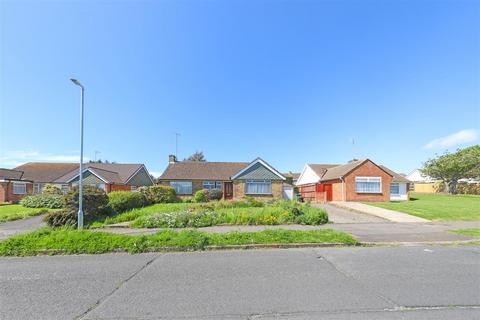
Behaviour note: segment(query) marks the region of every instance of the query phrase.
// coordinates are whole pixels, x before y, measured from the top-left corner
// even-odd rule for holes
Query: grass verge
[[[427,219],[437,221],[471,221],[480,220],[480,196],[476,195],[459,195],[437,194],[432,194],[412,193],[410,201],[380,202],[370,202],[366,204],[406,213],[421,217]]]
[[[43,213],[47,213],[51,209],[39,208],[27,208],[17,204],[2,204],[0,207],[0,223],[24,218],[38,215]]]
[[[449,232],[467,236],[475,236],[480,237],[480,228],[465,228],[463,229],[459,229],[449,230]]]
[[[117,251],[124,251],[132,253],[137,253],[155,251],[182,251],[203,250],[209,246],[244,245],[260,244],[327,243],[354,245],[358,243],[351,235],[337,230],[327,229],[303,231],[295,230],[267,230],[256,232],[207,233],[194,230],[175,231],[167,230],[151,235],[132,236],[85,230],[81,231],[66,228],[60,229],[44,228],[31,233],[19,235],[0,242],[0,256],[28,256],[40,254],[96,254]]]

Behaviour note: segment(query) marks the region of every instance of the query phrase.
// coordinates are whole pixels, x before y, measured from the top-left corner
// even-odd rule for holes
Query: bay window
[[[272,187],[271,180],[246,180],[245,187],[245,193],[248,194],[271,194],[272,192]]]
[[[170,184],[170,186],[174,188],[177,194],[182,195],[191,195],[192,193],[192,181],[171,181]]]
[[[357,193],[381,193],[381,177],[355,177],[355,189]]]

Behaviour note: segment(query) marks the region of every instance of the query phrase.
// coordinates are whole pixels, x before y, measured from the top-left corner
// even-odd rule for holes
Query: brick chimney
[[[173,163],[177,162],[177,159],[175,155],[169,155],[169,163]]]

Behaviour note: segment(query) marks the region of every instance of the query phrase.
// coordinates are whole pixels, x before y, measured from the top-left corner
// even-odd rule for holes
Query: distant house
[[[78,184],[79,173],[78,170],[79,165],[75,163],[51,163],[31,162],[17,167],[13,170],[5,169],[0,169],[0,184],[4,185],[4,193],[8,196],[0,196],[0,202],[18,202],[24,195],[41,193],[45,184],[53,184],[60,188],[63,192],[67,192],[71,187]],[[106,192],[121,190],[135,190],[141,186],[146,186],[154,184],[146,168],[143,164],[94,163],[86,163],[84,166],[83,176],[85,185],[93,185],[102,189]]]
[[[32,193],[33,187],[33,181],[28,180],[24,179],[22,171],[0,168],[0,203],[7,202],[18,202],[24,195],[28,193]]]
[[[281,199],[283,196],[283,185],[286,178],[269,164],[262,159],[258,158],[251,162],[211,162],[177,161],[176,156],[170,155],[168,166],[158,180],[160,184],[172,186],[180,197],[185,197],[194,195],[196,191],[203,189],[219,189],[223,191],[225,199],[238,199],[246,196],[250,196],[260,199]]]
[[[373,201],[408,200],[408,180],[400,175],[385,167],[376,164],[368,158],[363,160],[353,160],[348,163],[343,165],[333,164],[306,164],[297,182],[301,196],[306,200],[323,202],[330,201]]]

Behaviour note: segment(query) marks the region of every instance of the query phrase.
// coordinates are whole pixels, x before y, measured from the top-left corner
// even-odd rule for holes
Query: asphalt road
[[[396,247],[342,248],[232,251],[130,255],[124,254],[14,258],[0,258],[0,319],[271,319],[480,319],[480,246],[403,246]]]

